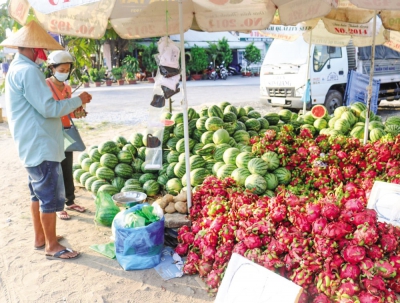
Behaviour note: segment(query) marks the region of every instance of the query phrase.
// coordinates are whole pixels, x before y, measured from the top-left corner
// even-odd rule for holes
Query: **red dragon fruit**
[[[267,249],[260,255],[258,262],[261,265],[265,267],[270,270],[274,271],[275,269],[280,268],[285,266],[284,262],[274,253],[276,252],[272,252]]]
[[[319,294],[317,297],[316,296],[312,302],[313,303],[331,303],[330,299],[325,295],[323,294]]]
[[[210,292],[216,292],[222,280],[221,273],[220,274],[218,270],[211,270],[207,276],[206,281],[206,283],[208,287]]]
[[[384,303],[383,298],[381,298],[377,296],[375,296],[365,291],[362,291],[358,296],[360,303]]]
[[[217,234],[219,233],[219,232],[222,228],[225,223],[226,225],[227,219],[225,216],[219,216],[215,218],[211,224],[209,230]]]
[[[310,203],[306,205],[306,217],[309,223],[313,223],[314,222],[319,218],[320,218],[321,210],[321,206],[320,204]]]
[[[321,217],[317,219],[316,219],[312,225],[312,233],[315,235],[322,235],[323,228],[324,229],[327,225],[328,223],[326,218],[322,217]]]
[[[370,279],[362,279],[361,282],[362,287],[366,290],[371,294],[378,296],[379,296],[383,295],[386,289],[385,281],[384,281],[382,277],[376,276],[375,276]]]
[[[240,255],[244,256],[244,255],[248,248],[247,247],[243,242],[239,242],[236,244],[235,245],[233,249],[233,253],[236,253]]]
[[[200,259],[199,255],[196,253],[192,251],[188,251],[190,252],[187,255],[187,262],[193,263],[197,263]]]
[[[196,267],[195,263],[187,262],[184,265],[183,269],[183,273],[189,275],[193,275],[198,273],[197,267]]]
[[[269,216],[273,222],[279,223],[280,222],[286,219],[287,211],[287,210],[285,205],[278,205],[270,211]]]
[[[393,263],[393,265],[396,269],[398,272],[400,269],[400,256],[398,255],[393,255],[389,257],[389,260],[392,265]]]
[[[344,222],[338,221],[340,222],[332,222],[327,225],[323,230],[322,232],[322,236],[325,237],[330,238],[328,239],[338,240],[344,237],[349,234],[353,231],[353,227],[350,225]]]
[[[224,243],[229,242],[227,241],[232,241],[235,239],[235,235],[234,232],[236,227],[231,225],[232,224],[224,224],[219,234],[220,237]]]
[[[299,213],[294,216],[294,221],[293,223],[300,231],[308,233],[311,232],[311,225],[304,214],[300,213]]]
[[[214,261],[215,257],[216,251],[215,247],[209,246],[207,246],[203,248],[202,255],[202,259],[206,261]]]
[[[386,252],[390,253],[395,251],[397,247],[398,244],[397,239],[393,234],[382,234],[380,238],[380,244],[383,250]]]
[[[396,268],[390,262],[382,260],[375,262],[375,267],[377,274],[387,279],[390,278],[394,278],[396,275]]]
[[[320,272],[316,278],[317,287],[320,292],[323,293],[329,297],[333,296],[338,289],[340,284],[340,280],[336,279],[336,277],[333,273],[326,271],[322,271],[324,272]]]
[[[181,241],[184,243],[188,244],[192,244],[194,242],[194,238],[195,238],[193,233],[191,232],[185,232],[187,233],[183,233],[180,237]]]
[[[268,248],[270,251],[274,251],[278,256],[284,253],[288,252],[288,246],[282,242],[274,238],[271,238],[271,240],[268,246]]]
[[[204,235],[203,240],[206,246],[209,246],[216,247],[218,243],[218,235],[213,232],[209,231]]]
[[[384,253],[380,246],[377,245],[373,245],[367,248],[367,256],[373,260],[379,260],[383,258],[384,254]]]
[[[392,290],[397,293],[400,293],[400,275],[399,275],[392,279],[390,279],[386,282],[388,283],[388,287]]]
[[[247,236],[243,239],[243,243],[250,249],[256,248],[260,248],[261,246],[261,241],[259,236],[252,234],[254,235],[249,235]]]
[[[365,223],[361,225],[357,225],[359,226],[353,234],[353,242],[361,246],[366,245],[366,246],[370,246],[377,242],[379,237],[379,234],[377,228],[373,225],[367,224],[369,223]]]
[[[188,251],[189,245],[188,243],[179,243],[175,249],[175,252],[179,255],[181,256],[185,256],[186,255]]]
[[[376,226],[377,220],[377,215],[375,210],[369,209],[365,209],[365,210],[359,213],[354,214],[353,217],[352,223],[356,226],[366,223],[367,223],[371,226]]]
[[[339,272],[344,261],[342,257],[338,254],[335,254],[331,257],[329,257],[325,259],[324,267],[327,271],[331,271]]]
[[[215,263],[218,265],[222,265],[229,262],[234,246],[233,242],[230,241],[222,244],[218,247],[215,256]]]
[[[344,279],[349,278],[353,280],[357,280],[361,272],[360,268],[356,265],[355,265],[347,263],[341,268],[340,273],[340,278]]]
[[[385,293],[385,303],[397,303],[399,302],[395,293],[393,290],[386,290]]]
[[[375,272],[374,262],[370,259],[366,258],[362,261],[361,261],[359,265],[363,275],[368,278],[372,278],[374,276]]]
[[[338,293],[342,295],[344,294],[350,296],[350,297],[355,295],[361,290],[359,284],[355,283],[353,279],[349,278],[342,280],[339,288]]]
[[[345,261],[351,264],[357,264],[360,262],[364,259],[366,255],[366,251],[364,247],[359,246],[355,245],[347,245],[342,251],[342,255]]]
[[[316,253],[325,258],[333,256],[334,252],[335,254],[337,250],[337,244],[335,241],[316,235],[314,239],[314,246]]]
[[[202,277],[202,278],[207,276],[212,269],[213,265],[213,263],[209,261],[200,260],[198,264],[198,268],[199,276]]]
[[[285,264],[287,270],[290,271],[294,269],[299,267],[299,264],[300,260],[296,258],[293,258],[289,255],[291,254],[286,254],[283,260]]]
[[[313,282],[313,274],[306,269],[299,268],[295,268],[297,269],[294,269],[292,274],[290,277],[291,280],[298,285],[302,287],[305,287],[309,285]]]
[[[252,261],[252,262],[259,263],[260,255],[261,257],[262,252],[260,248],[252,248],[254,249],[249,249],[245,252],[244,256],[248,259]]]
[[[359,199],[355,198],[357,199],[353,199],[346,201],[346,202],[343,206],[344,209],[349,210],[355,213],[360,212],[365,208],[364,203],[361,199]],[[346,186],[345,187],[346,189]]]
[[[332,203],[324,203],[322,206],[322,210],[321,212],[323,216],[332,221],[333,220],[337,218],[340,214],[340,209],[336,204]]]

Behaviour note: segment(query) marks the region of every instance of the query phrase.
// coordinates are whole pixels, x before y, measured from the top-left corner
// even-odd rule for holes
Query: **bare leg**
[[[58,243],[56,235],[56,213],[41,213],[40,216],[42,226],[44,231],[45,237],[46,249],[45,247],[46,254],[52,255],[66,248]],[[77,256],[79,253],[75,251],[69,252],[60,256],[60,258],[71,258]]]
[[[31,213],[33,222],[34,232],[34,246],[38,247],[39,246],[43,245],[44,242],[45,244],[45,235],[42,226],[39,209],[39,202],[32,202],[31,205]]]

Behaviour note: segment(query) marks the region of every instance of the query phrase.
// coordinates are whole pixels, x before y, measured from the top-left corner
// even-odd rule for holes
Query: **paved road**
[[[88,115],[85,121],[89,123],[98,122],[110,122],[134,125],[145,122],[148,117],[148,110],[153,94],[153,90],[154,84],[142,83],[135,85],[93,87],[85,89],[94,96],[92,103],[87,106]],[[214,81],[208,80],[187,82],[187,94],[189,107],[201,108],[202,105],[206,105],[218,103],[222,101],[227,101],[233,104],[239,105],[250,105],[262,112],[273,111],[278,111],[280,108],[271,108],[260,103],[259,98],[259,84],[260,78],[256,77],[248,77],[235,76],[227,78],[228,80],[218,80]],[[398,115],[399,113],[393,106],[400,108],[400,102],[382,102],[379,114],[385,117],[389,115]],[[174,110],[179,110],[182,94],[178,94],[172,97]],[[0,96],[0,107],[4,107],[4,96]],[[80,87],[75,94],[84,90]]]

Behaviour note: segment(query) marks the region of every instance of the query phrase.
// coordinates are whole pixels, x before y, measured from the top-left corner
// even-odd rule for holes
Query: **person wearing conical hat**
[[[47,259],[71,260],[80,256],[78,252],[59,244],[60,237],[56,237],[56,212],[64,210],[65,192],[62,170],[60,164],[64,157],[64,139],[61,118],[82,105],[91,101],[91,95],[86,92],[81,93],[78,97],[57,101],[53,98],[53,94],[45,81],[45,77],[35,62],[39,60],[46,60],[45,50],[63,50],[62,46],[55,41],[38,23],[32,21],[0,43],[1,46],[19,49],[11,63],[5,81],[5,90],[6,110],[10,131],[15,142],[20,159],[28,173],[31,198],[30,206],[34,229],[34,249],[44,249]]]

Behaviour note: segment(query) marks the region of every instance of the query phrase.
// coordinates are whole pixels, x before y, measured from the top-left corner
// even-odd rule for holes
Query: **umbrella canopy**
[[[25,24],[29,8],[32,7],[36,17],[46,30],[61,34],[98,39],[103,36],[109,22],[118,34],[124,39],[133,39],[162,36],[179,33],[179,1],[144,0],[140,1],[118,0],[80,0],[58,1],[22,0],[10,0],[9,15],[22,24]],[[247,31],[255,29],[266,29],[273,20],[278,8],[280,24],[296,24],[302,21],[324,16],[337,6],[337,0],[229,0],[181,0],[183,4],[183,28],[185,32],[190,28],[211,32],[230,31]]]

